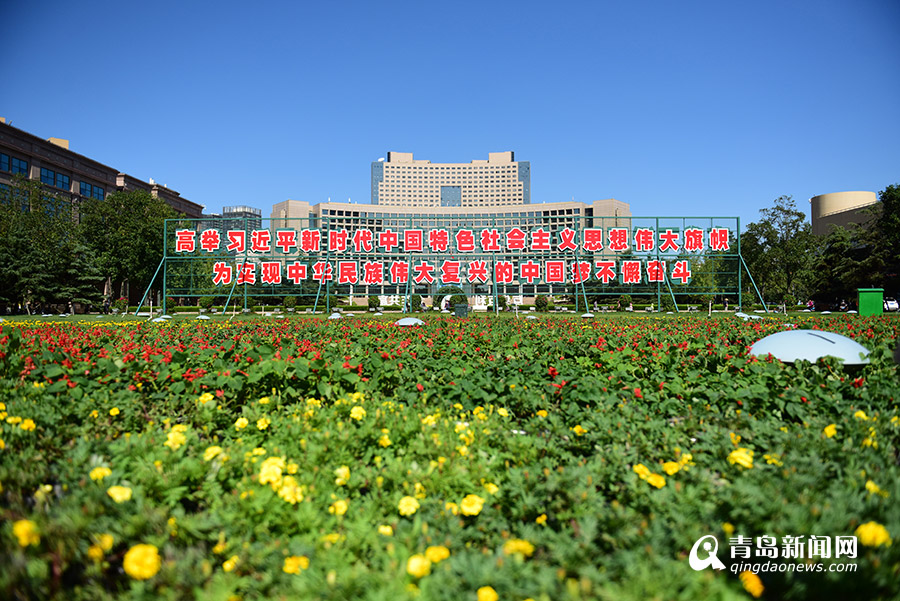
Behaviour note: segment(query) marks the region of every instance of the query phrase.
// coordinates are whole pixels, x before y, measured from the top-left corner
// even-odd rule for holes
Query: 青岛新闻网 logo
[[[690,567],[696,571],[703,570],[710,566],[717,570],[724,570],[725,566],[716,556],[718,549],[718,541],[716,537],[712,535],[706,535],[697,540],[693,546],[690,553],[689,560]]]

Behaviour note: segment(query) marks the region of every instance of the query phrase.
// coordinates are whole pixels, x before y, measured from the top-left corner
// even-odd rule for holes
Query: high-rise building
[[[432,163],[428,160],[415,160],[412,153],[388,152],[386,160],[373,161],[371,168],[371,203],[377,205],[413,207],[418,208],[443,207],[476,207],[526,205],[531,203],[529,162],[516,162],[512,151],[489,153],[488,160],[474,160],[469,163]]]

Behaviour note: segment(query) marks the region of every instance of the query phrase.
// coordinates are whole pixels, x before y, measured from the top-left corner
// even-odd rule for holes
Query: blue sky
[[[709,2],[684,1],[504,2],[94,2],[12,2],[4,7],[0,44],[5,66],[0,93],[0,114],[15,126],[39,136],[69,138],[73,150],[145,180],[151,177],[214,212],[226,205],[249,204],[269,213],[273,204],[285,200],[370,202],[370,163],[394,149],[436,162],[467,162],[495,151],[515,150],[517,160],[531,161],[533,202],[616,198],[631,204],[634,215],[736,215],[748,224],[779,195],[792,195],[808,216],[811,195],[848,190],[878,190],[900,181],[900,7],[896,0]]]

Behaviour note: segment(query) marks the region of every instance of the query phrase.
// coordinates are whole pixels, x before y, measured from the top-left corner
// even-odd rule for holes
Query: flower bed
[[[400,328],[380,321],[291,319],[276,322],[86,323],[4,324],[0,334],[0,590],[3,598],[151,598],[544,599],[748,598],[889,597],[897,594],[900,524],[898,377],[891,355],[899,322],[890,318],[808,317],[793,322],[850,336],[873,351],[871,365],[849,374],[833,359],[791,366],[746,355],[750,343],[782,328],[778,319],[747,322],[689,317],[618,317],[608,320],[455,320],[426,315],[423,328]],[[822,574],[692,571],[687,558],[694,542],[708,533],[719,537],[719,558],[731,569],[729,537],[858,536],[856,572],[828,572],[835,559],[819,558]]]

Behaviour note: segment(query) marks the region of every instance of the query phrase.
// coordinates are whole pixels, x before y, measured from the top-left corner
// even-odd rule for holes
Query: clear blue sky
[[[73,150],[145,180],[152,177],[213,212],[233,203],[257,206],[267,217],[273,204],[288,199],[370,202],[370,163],[394,149],[436,162],[467,162],[495,151],[515,150],[517,160],[531,161],[533,202],[614,198],[630,203],[635,215],[738,215],[746,225],[779,195],[791,195],[808,215],[810,195],[847,190],[878,190],[900,181],[900,7],[898,0],[729,1],[455,2],[93,2],[7,2],[2,10],[0,112],[12,125],[39,136],[69,138]]]

